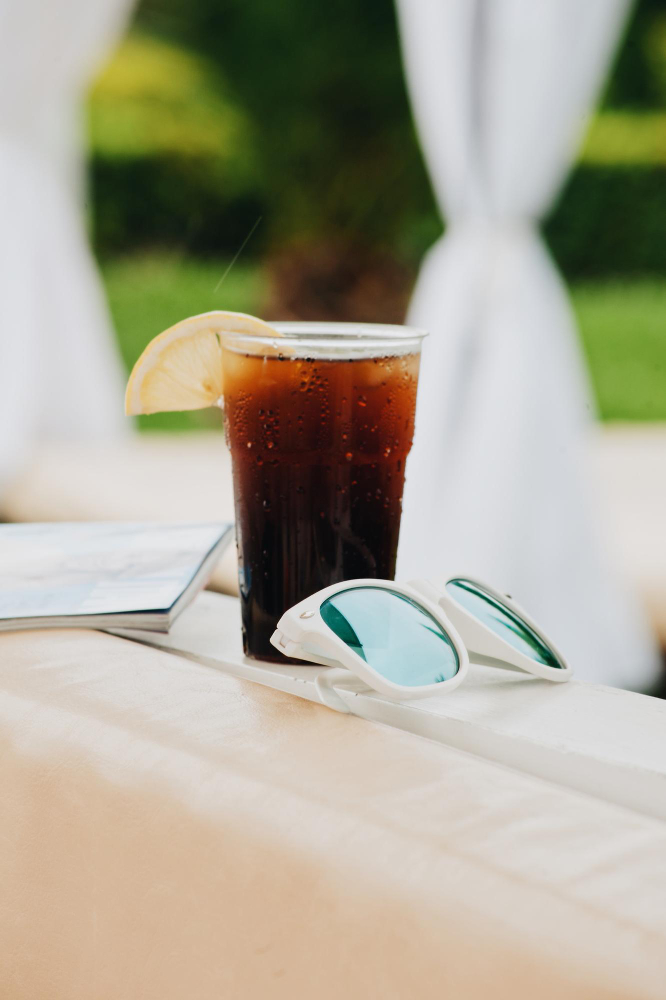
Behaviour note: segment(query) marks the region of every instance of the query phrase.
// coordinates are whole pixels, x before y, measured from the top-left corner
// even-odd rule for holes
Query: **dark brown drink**
[[[224,344],[224,394],[226,434],[232,455],[244,648],[247,655],[283,661],[268,642],[283,611],[312,593],[332,583],[363,577],[393,579],[395,570],[406,459],[412,443],[419,363],[418,342],[412,353],[332,360],[275,353],[271,356],[243,353]]]

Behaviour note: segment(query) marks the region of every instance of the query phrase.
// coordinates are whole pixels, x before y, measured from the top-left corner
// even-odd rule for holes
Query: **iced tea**
[[[323,344],[300,345],[297,354],[291,342],[258,353],[258,344],[246,353],[241,341],[223,341],[225,426],[232,457],[244,647],[246,654],[264,659],[281,659],[268,640],[285,609],[331,583],[363,577],[390,579],[394,577],[406,459],[412,443],[419,363],[420,336],[415,343],[403,343],[403,353],[390,353],[391,343],[378,345],[374,356],[355,355],[339,357],[340,347],[335,340],[328,349],[333,357],[311,356],[323,352]]]

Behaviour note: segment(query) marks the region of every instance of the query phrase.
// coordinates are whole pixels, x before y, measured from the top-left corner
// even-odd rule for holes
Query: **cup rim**
[[[374,358],[383,355],[396,356],[420,353],[422,343],[428,332],[417,328],[393,324],[309,321],[278,321],[270,324],[280,336],[260,335],[229,331],[221,335],[222,342],[233,350],[258,354],[265,352],[267,356],[306,358],[310,356],[325,360]]]
[[[266,321],[274,328],[286,336],[295,338],[311,336],[315,337],[340,336],[355,340],[363,338],[395,340],[422,340],[429,335],[426,330],[404,324],[393,324],[362,322],[321,321],[293,320],[295,321]]]

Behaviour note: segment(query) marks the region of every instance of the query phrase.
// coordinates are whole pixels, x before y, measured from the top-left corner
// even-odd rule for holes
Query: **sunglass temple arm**
[[[319,672],[315,679],[315,687],[321,703],[334,710],[342,713],[351,714],[350,709],[335,689],[333,685],[338,682],[346,680],[350,677],[350,672],[344,668],[328,668]]]

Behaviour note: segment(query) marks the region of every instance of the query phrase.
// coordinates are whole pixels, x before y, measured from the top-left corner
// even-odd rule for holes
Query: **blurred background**
[[[443,229],[414,132],[404,79],[394,5],[390,0],[337,0],[335,19],[309,0],[273,4],[260,0],[140,0],[130,30],[96,80],[88,98],[89,222],[125,364],[130,367],[153,334],[190,313],[221,307],[277,317],[402,321],[422,256]],[[640,0],[633,11],[599,107],[591,120],[575,166],[544,226],[545,238],[571,292],[601,417],[606,421],[666,420],[666,8],[661,0]],[[200,412],[140,418],[143,429],[202,427],[215,423],[215,414]],[[239,258],[217,284],[250,232]]]

